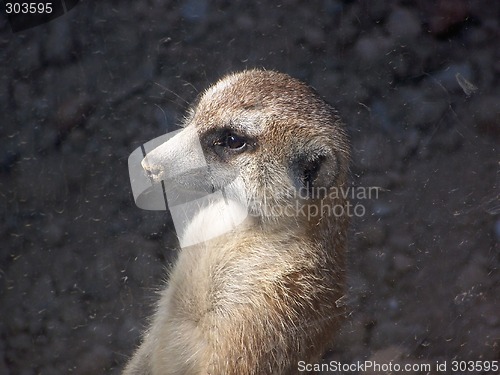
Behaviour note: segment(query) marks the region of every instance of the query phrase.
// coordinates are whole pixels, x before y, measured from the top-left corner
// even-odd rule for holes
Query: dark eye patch
[[[254,149],[256,145],[256,142],[254,138],[242,134],[229,127],[227,128],[220,128],[205,134],[203,138],[205,147],[210,147],[219,157],[226,159],[229,157]]]

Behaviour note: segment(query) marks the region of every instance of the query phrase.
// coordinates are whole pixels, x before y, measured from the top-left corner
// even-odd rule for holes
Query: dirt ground
[[[175,128],[193,97],[225,73],[252,67],[280,70],[309,83],[340,112],[347,125],[353,145],[352,184],[358,187],[380,186],[379,196],[353,200],[364,208],[363,216],[354,217],[350,235],[347,296],[348,316],[325,359],[348,364],[375,358],[379,363],[433,363],[447,363],[447,373],[482,373],[451,370],[451,360],[500,361],[499,193],[500,85],[500,2],[453,0],[425,1],[315,1],[284,0],[277,5],[261,2],[191,0],[181,1],[150,0],[138,2],[82,2],[66,14],[46,24],[13,34],[5,17],[0,22],[0,374],[118,374],[138,342],[176,251],[177,241],[168,212],[143,211],[135,206],[129,181],[127,161],[130,153],[142,144]]]

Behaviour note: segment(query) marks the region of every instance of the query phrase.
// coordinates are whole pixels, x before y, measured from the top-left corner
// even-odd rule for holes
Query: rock
[[[379,222],[373,224],[362,229],[363,236],[362,239],[366,246],[379,246],[383,244],[386,237],[387,233],[385,226]]]
[[[119,293],[120,287],[120,274],[118,269],[116,269],[113,253],[96,253],[96,259],[88,263],[84,271],[84,279],[81,288],[85,293],[100,301],[106,301],[114,297]]]
[[[108,346],[103,343],[95,343],[91,345],[88,345],[87,350],[79,356],[80,360],[78,362],[76,369],[72,373],[76,375],[85,375],[102,374],[107,373],[106,368],[107,370],[109,364],[109,360],[112,356],[112,353]]]
[[[305,31],[304,37],[306,42],[314,49],[318,49],[323,47],[325,43],[325,35],[323,30],[319,27],[307,27]]]
[[[397,171],[391,170],[384,174],[377,172],[368,172],[362,175],[360,179],[356,184],[357,188],[357,192],[360,192],[360,189],[364,189],[367,195],[366,199],[359,199],[360,203],[364,205],[367,200],[373,200],[378,199],[387,191],[391,191],[391,186],[395,184],[398,185],[402,182],[401,175]]]
[[[5,356],[3,350],[0,350],[0,373],[4,375],[10,375],[11,373],[6,363],[4,358]]]
[[[73,44],[70,25],[67,17],[62,16],[50,22],[49,27],[50,30],[45,39],[43,54],[46,60],[52,63],[58,63],[70,61],[73,51]]]
[[[498,301],[494,304],[485,303],[482,301],[478,304],[477,308],[482,319],[488,326],[493,327],[500,327],[500,316],[498,313],[498,308],[500,307]]]
[[[359,308],[360,303],[371,293],[366,279],[359,275],[349,275],[348,280],[348,309],[351,308],[355,310]]]
[[[356,24],[356,17],[350,15],[346,15],[341,17],[339,25],[335,33],[335,35],[340,44],[344,45],[348,45],[354,43],[359,33],[359,29]]]
[[[237,15],[235,22],[239,30],[249,31],[255,28],[255,21],[252,17],[247,14],[243,13]]]
[[[382,21],[386,18],[390,10],[390,2],[382,1],[366,1],[362,2],[364,6],[362,10],[373,22],[378,23]]]
[[[4,72],[0,74],[0,108],[4,108],[8,103],[7,97],[8,98],[10,94],[10,83],[11,77],[9,77],[9,72],[5,69]],[[2,59],[0,56],[0,60]]]
[[[10,338],[9,343],[8,343],[10,348],[14,349],[16,351],[29,351],[32,346],[32,336],[26,333],[20,333]]]
[[[389,259],[388,254],[383,250],[373,248],[369,250],[364,252],[364,256],[362,261],[363,273],[367,278],[372,280],[377,283],[381,283],[385,278],[388,272],[389,266]]]
[[[45,244],[46,243],[48,247],[53,248],[53,247],[61,244],[64,237],[64,228],[62,223],[50,222],[42,231],[44,239]]]
[[[186,19],[190,21],[197,21],[201,19],[206,17],[209,7],[209,3],[205,0],[185,0],[181,8],[181,15]]]
[[[476,46],[484,44],[489,42],[492,38],[488,30],[483,27],[476,27],[472,26],[464,36],[464,39],[467,44],[472,47],[472,46]]]
[[[51,267],[50,272],[54,277],[54,282],[56,290],[60,293],[68,293],[73,290],[75,286],[81,278],[81,271],[83,270],[84,264],[80,256],[74,253],[74,247],[67,245],[58,249],[57,250],[57,254],[54,258]]]
[[[388,346],[373,353],[369,360],[380,365],[380,368],[370,368],[363,373],[366,375],[380,375],[395,374],[414,375],[421,374],[422,364],[429,364],[429,360],[417,360],[409,358],[405,349],[396,345]],[[399,365],[401,371],[396,371],[395,366]],[[415,366],[406,370],[405,367],[407,365]],[[391,371],[390,365],[394,366]],[[388,366],[388,368],[384,368],[384,366]],[[432,371],[428,373],[433,373]]]
[[[372,171],[386,171],[390,168],[394,160],[394,153],[392,144],[390,139],[379,133],[369,134],[360,139],[354,141],[355,157],[357,166],[362,169],[366,169]]]
[[[52,279],[49,275],[43,275],[35,281],[31,292],[29,298],[29,309],[33,312],[38,312],[50,309],[53,307],[55,298],[56,298],[55,291]]]
[[[332,17],[338,16],[342,14],[343,9],[343,5],[341,0],[326,0],[323,2],[324,10],[324,11]]]
[[[16,50],[15,61],[13,65],[14,69],[21,73],[22,77],[28,77],[31,73],[39,68],[41,64],[40,51],[40,43],[37,41],[32,41],[20,47]]]
[[[441,70],[433,74],[433,78],[439,82],[445,89],[451,92],[457,92],[464,91],[464,88],[461,82],[464,79],[472,84],[475,82],[471,65],[467,62],[462,63],[456,63],[452,64]],[[465,95],[470,96],[468,93]]]
[[[430,33],[439,36],[443,36],[453,31],[453,28],[465,21],[469,15],[469,7],[466,0],[439,0],[437,4],[433,4],[429,9],[431,14],[429,21],[429,29]]]
[[[393,213],[397,211],[397,205],[394,203],[388,202],[381,200],[374,202],[373,207],[373,214],[379,217],[384,217],[392,215]]]
[[[18,108],[26,108],[33,99],[34,94],[34,90],[32,86],[25,82],[21,81],[18,81],[13,84],[13,97],[14,101]]]
[[[390,49],[392,44],[391,40],[379,33],[373,33],[359,38],[354,48],[356,54],[360,60],[361,64],[367,67],[372,66],[377,63],[385,59],[387,53]]]
[[[486,96],[479,96],[475,98],[469,109],[472,120],[477,127],[477,130],[481,133],[492,137],[497,140],[500,139],[500,95],[488,95]]]
[[[467,292],[472,291],[475,289],[488,287],[491,283],[492,279],[488,277],[488,273],[486,269],[482,266],[474,262],[467,265],[461,272],[457,280],[457,285],[462,292]]]
[[[150,239],[159,238],[163,236],[168,231],[172,224],[172,220],[169,212],[161,211],[142,211],[138,214],[141,220],[139,225],[137,229],[144,237]]]
[[[343,91],[342,94],[346,95],[349,102],[359,103],[363,103],[369,100],[370,94],[366,86],[366,82],[365,82],[357,77],[352,77],[344,82],[339,83]],[[366,112],[366,106],[362,106],[358,105],[358,110]]]
[[[398,47],[394,52],[390,54],[388,64],[391,68],[391,72],[396,79],[403,79],[414,76],[420,74],[420,72],[417,72],[415,68],[416,64],[415,61],[417,60],[415,55],[412,51],[408,51],[408,48],[403,45]]]
[[[350,321],[343,325],[340,331],[336,336],[334,343],[334,348],[357,347],[362,346],[365,338],[367,329],[365,324],[358,320],[353,320],[355,321]]]
[[[401,274],[403,274],[408,271],[412,269],[415,265],[415,260],[412,258],[404,254],[400,254],[398,253],[394,255],[393,260],[393,264],[395,271]]]
[[[393,131],[397,127],[393,126],[393,125],[391,120],[389,116],[389,112],[385,101],[378,99],[374,99],[370,108],[371,112],[371,119],[373,124],[377,127],[385,130],[389,133]]]
[[[416,13],[411,11],[411,10],[399,7],[395,7],[392,11],[386,23],[386,27],[389,33],[395,38],[399,40],[409,40],[418,36],[421,32],[421,22]]]
[[[81,152],[81,154],[83,154],[85,150],[87,143],[87,136],[84,130],[80,129],[74,129],[74,130],[70,132],[67,139],[65,143],[68,145],[68,149],[72,149],[72,153],[77,152]]]
[[[464,141],[464,136],[460,133],[454,129],[447,129],[443,127],[437,129],[433,136],[427,141],[427,145],[431,156],[441,153],[452,153],[457,151],[462,145]]]
[[[133,343],[137,342],[141,338],[144,328],[141,324],[139,324],[134,320],[130,317],[126,317],[120,326],[118,326],[116,332],[112,335],[118,347],[128,350],[132,350],[134,346]]]
[[[417,128],[420,129],[426,129],[438,123],[442,118],[446,110],[449,110],[448,96],[443,91],[441,87],[436,87],[435,82],[428,80],[418,89],[413,87],[401,89],[398,101],[406,110],[398,115],[404,115],[404,120],[407,129]]]
[[[83,308],[76,300],[70,299],[65,296],[66,301],[64,304],[64,308],[60,313],[63,324],[66,329],[74,330],[85,325],[87,320],[87,317]]]
[[[390,346],[379,350],[373,353],[368,360],[380,364],[388,365],[391,363],[400,363],[404,352],[403,349],[398,346]],[[386,370],[384,371],[377,371],[377,369],[368,369],[363,373],[366,375],[385,375],[391,372]]]
[[[92,108],[91,99],[86,94],[82,93],[83,94],[77,94],[65,99],[59,106],[56,113],[55,119],[58,129],[61,133],[67,132],[83,124],[86,120],[87,115],[91,112]]]
[[[398,148],[397,152],[399,156],[399,161],[408,157],[417,150],[420,142],[421,136],[420,132],[416,128],[411,128],[403,133],[404,137],[401,142],[397,143]]]
[[[161,278],[164,270],[164,267],[161,261],[151,251],[147,251],[145,247],[139,247],[136,256],[129,261],[127,273],[136,284],[144,286],[152,286],[157,284]]]

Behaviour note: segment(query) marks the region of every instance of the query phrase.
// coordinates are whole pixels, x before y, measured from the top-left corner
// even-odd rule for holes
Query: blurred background
[[[350,234],[347,301],[349,314],[325,358],[350,363],[363,360],[433,363],[446,360],[500,360],[499,194],[500,84],[500,2],[456,0],[420,1],[325,0],[312,2],[288,0],[273,3],[218,0],[150,1],[132,2],[81,2],[57,20],[23,31],[13,33],[5,16],[0,18],[0,374],[118,374],[138,342],[176,253],[177,241],[168,212],[148,212],[135,207],[126,166],[129,154],[142,144],[176,128],[190,102],[211,83],[229,72],[256,67],[280,70],[309,83],[339,111],[347,125],[353,145],[352,185],[382,187],[378,198],[360,200],[366,215],[354,218]]]

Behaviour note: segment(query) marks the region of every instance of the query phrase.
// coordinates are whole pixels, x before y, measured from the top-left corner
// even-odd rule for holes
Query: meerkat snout
[[[179,132],[173,137],[147,154],[144,158],[141,164],[144,169],[152,179],[156,183],[163,180],[174,179],[178,176],[190,171],[206,168],[207,164],[199,140],[195,127],[189,127]]]
[[[343,310],[336,302],[344,296],[344,270],[348,217],[334,213],[345,212],[347,202],[344,194],[327,194],[332,189],[346,188],[349,165],[349,143],[342,123],[336,112],[307,85],[284,74],[271,71],[251,70],[226,76],[204,92],[189,111],[183,130],[145,156],[142,165],[155,181],[174,186],[171,191],[203,191],[222,198],[196,207],[197,211],[186,220],[186,227],[179,237],[182,248],[159,302],[152,324],[139,348],[125,370],[124,375],[202,374],[254,375],[298,373],[298,362],[315,363],[325,353],[339,325]]]

